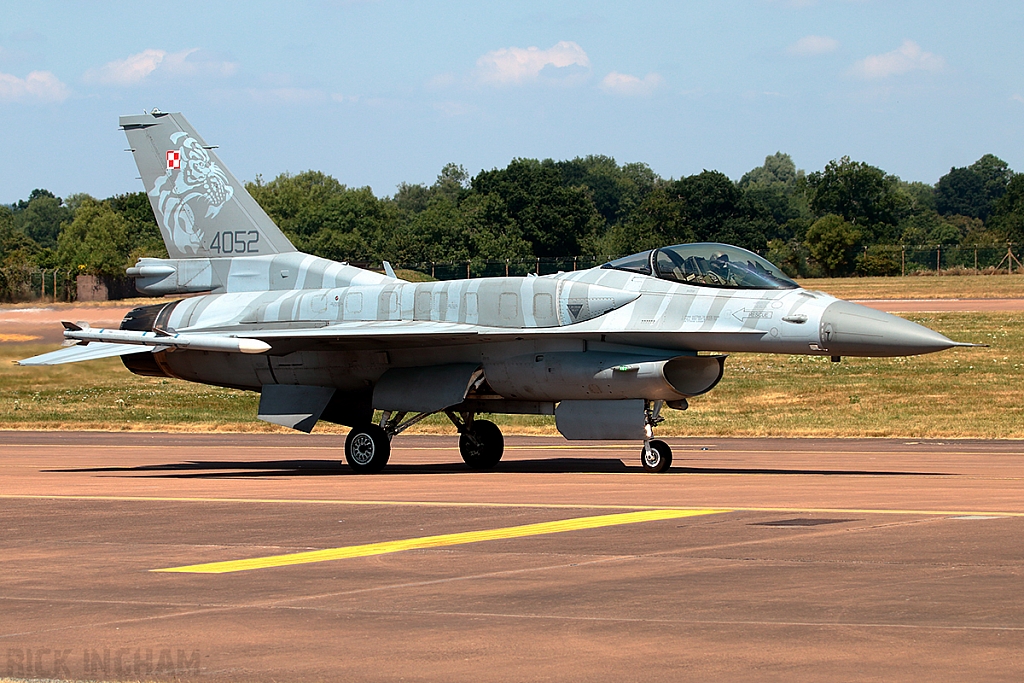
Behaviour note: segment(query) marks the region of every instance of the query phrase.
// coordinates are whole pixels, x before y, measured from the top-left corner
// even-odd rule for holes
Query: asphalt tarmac
[[[671,472],[653,476],[640,470],[638,444],[571,444],[556,438],[509,437],[505,459],[493,473],[471,473],[459,460],[455,437],[399,436],[387,471],[362,477],[340,464],[342,440],[336,436],[0,432],[0,677],[65,679],[310,681],[375,680],[528,681],[625,681],[1020,680],[1024,657],[1024,442],[782,439],[669,439],[676,456]]]

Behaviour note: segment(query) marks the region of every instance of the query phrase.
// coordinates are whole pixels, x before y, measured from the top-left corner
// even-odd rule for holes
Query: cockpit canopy
[[[746,289],[790,289],[800,287],[797,283],[786,277],[780,269],[768,261],[745,249],[720,243],[692,243],[655,249],[625,257],[606,263],[601,267],[645,274],[678,283],[723,288]]]

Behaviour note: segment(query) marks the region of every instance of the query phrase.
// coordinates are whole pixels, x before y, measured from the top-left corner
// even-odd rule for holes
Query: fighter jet
[[[180,113],[153,112],[120,118],[169,253],[169,259],[142,258],[127,272],[143,295],[191,295],[132,310],[116,331],[65,323],[66,348],[19,362],[23,365],[47,365],[118,356],[132,373],[260,392],[259,419],[309,433],[320,419],[350,427],[344,457],[355,472],[378,473],[388,464],[392,438],[430,415],[443,412],[458,430],[460,454],[471,469],[492,469],[503,456],[504,442],[499,427],[479,414],[553,414],[558,431],[569,440],[642,440],[641,463],[648,472],[664,472],[672,462],[671,448],[653,435],[664,408],[686,410],[688,399],[709,392],[722,379],[727,352],[758,352],[828,356],[909,356],[965,345],[912,322],[800,287],[776,266],[750,251],[720,243],[682,244],[644,251],[591,269],[540,277],[503,277],[414,284],[397,278],[388,264],[383,274],[299,252]]]

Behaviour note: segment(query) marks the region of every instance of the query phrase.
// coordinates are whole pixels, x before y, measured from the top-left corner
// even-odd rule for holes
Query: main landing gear
[[[480,470],[492,469],[497,465],[503,455],[504,445],[503,436],[499,428],[492,421],[474,419],[473,413],[463,413],[460,417],[451,411],[445,411],[448,416],[460,433],[459,448],[463,459],[471,469]]]
[[[345,446],[345,457],[350,467],[357,473],[378,473],[386,466],[390,456],[390,438],[383,428],[371,423],[359,427],[353,428],[347,436]]]
[[[393,437],[433,413],[419,413],[406,420],[407,413],[402,412],[394,413],[385,411],[379,425],[368,423],[352,428],[345,442],[345,460],[356,473],[369,474],[381,472],[388,462],[391,450],[390,443]],[[474,419],[474,413],[464,413],[458,415],[451,411],[445,412],[460,433],[459,447],[461,455],[468,466],[475,470],[485,470],[494,468],[503,456],[504,442],[500,429],[491,421]]]
[[[385,410],[379,426],[371,422],[353,427],[346,438],[345,449],[345,458],[350,467],[358,474],[371,474],[381,472],[388,462],[391,450],[390,443],[392,438],[414,424],[429,416],[432,413],[420,413],[406,420],[406,412],[393,413]]]

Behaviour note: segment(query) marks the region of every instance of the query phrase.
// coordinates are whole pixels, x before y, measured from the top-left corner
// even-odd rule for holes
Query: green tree
[[[390,200],[396,207],[405,212],[414,214],[426,210],[431,200],[439,196],[446,196],[458,203],[469,191],[468,185],[469,176],[464,167],[453,162],[445,165],[432,186],[428,187],[423,184],[416,184],[400,183],[395,194]]]
[[[818,216],[837,215],[856,227],[863,237],[870,242],[893,242],[896,238],[896,228],[900,215],[899,179],[863,162],[856,162],[845,156],[840,159],[829,162],[825,169],[808,175],[807,180],[810,194],[809,201],[811,210]]]
[[[1006,162],[991,154],[986,154],[968,167],[951,168],[949,173],[940,178],[935,188],[936,208],[940,214],[947,215],[957,214],[985,220],[991,215],[994,205],[1005,193],[1008,185],[1014,174]]]
[[[250,193],[299,249],[323,257],[341,261],[350,260],[364,261],[378,259],[380,246],[394,229],[399,211],[394,203],[377,200],[370,188],[348,188],[329,175],[316,171],[307,171],[296,175],[282,174],[266,184],[259,178],[246,186]]]
[[[1017,174],[1009,181],[1004,194],[994,204],[990,223],[992,229],[1006,240],[1018,244],[1024,244],[1024,174]]]
[[[391,201],[401,210],[410,213],[417,213],[425,210],[431,197],[430,189],[425,185],[421,183],[413,184],[403,182],[398,185],[397,190]]]
[[[998,231],[987,226],[980,219],[958,215],[944,217],[950,224],[955,225],[963,237],[961,241],[961,246],[972,247],[992,247],[1005,246],[1005,238]]]
[[[73,211],[65,205],[62,200],[46,190],[37,189],[32,191],[28,200],[19,201],[15,206],[15,222],[17,227],[43,248],[55,248],[62,223],[69,222],[73,217]]]
[[[773,155],[767,156],[763,165],[746,173],[737,184],[749,203],[763,207],[770,213],[777,227],[766,235],[769,239],[778,239],[787,240],[796,237],[792,230],[795,225],[792,221],[809,218],[810,214],[805,189],[805,173],[797,169],[790,155],[778,152]]]
[[[62,267],[85,274],[123,276],[126,267],[131,265],[129,254],[128,222],[105,202],[89,198],[83,201],[76,212],[74,220],[63,228],[58,239],[57,258]]]
[[[705,171],[668,183],[653,190],[623,228],[612,233],[610,243],[619,254],[643,249],[687,242],[702,241],[725,242],[757,251],[763,250],[766,244],[765,231],[771,224],[771,219],[763,208],[748,201],[732,181],[718,171]]]
[[[476,194],[493,196],[503,204],[503,213],[514,221],[537,256],[559,256],[574,255],[594,251],[594,242],[603,223],[588,190],[582,186],[569,187],[563,186],[561,174],[552,160],[542,162],[531,159],[515,159],[506,168],[483,171],[473,178],[471,187]]]
[[[852,224],[839,215],[829,214],[814,222],[808,230],[805,239],[805,244],[812,258],[825,270],[829,277],[851,274],[855,264],[854,255],[863,234]]]
[[[873,245],[865,248],[863,252],[856,257],[856,272],[861,275],[868,276],[891,276],[900,274],[902,269],[902,256],[899,248],[893,245]]]
[[[809,274],[807,262],[807,250],[805,246],[796,240],[785,241],[781,239],[772,239],[767,246],[766,259],[779,267],[790,277],[803,277]]]
[[[134,258],[142,257],[167,258],[167,252],[147,194],[143,192],[138,192],[112,196],[104,201],[127,222],[129,249]]]
[[[949,220],[953,217],[943,217],[934,210],[926,210],[907,217],[900,224],[901,243],[910,246],[935,245],[956,245],[960,243],[964,236],[957,222]]]
[[[897,191],[898,203],[902,205],[907,213],[912,214],[924,211],[934,211],[936,207],[936,198],[935,189],[927,183],[916,181],[909,182],[900,180],[898,184]]]
[[[39,247],[15,226],[14,214],[9,207],[0,204],[0,301],[9,301],[18,300],[27,290],[31,271],[34,270],[33,256]]]
[[[33,256],[39,249],[38,245],[16,227],[15,216],[9,207],[0,204],[0,267],[18,267],[30,264]]]
[[[632,163],[619,166],[614,158],[602,155],[589,155],[555,163],[561,174],[563,184],[568,187],[582,187],[589,191],[595,207],[607,226],[621,223],[635,210],[660,180],[645,163]]]

